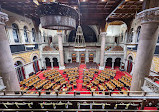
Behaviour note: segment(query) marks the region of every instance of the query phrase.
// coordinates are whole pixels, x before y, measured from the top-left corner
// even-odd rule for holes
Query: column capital
[[[154,7],[156,8],[151,8],[143,11],[137,14],[137,18],[136,18],[139,22],[140,20],[142,24],[151,22],[155,22],[159,23],[159,7]]]
[[[101,31],[100,36],[106,36],[108,34],[106,32],[102,32]]]
[[[64,34],[61,32],[57,32],[57,36],[58,35],[62,36]]]
[[[0,12],[0,25],[5,25],[5,21],[6,23],[9,19],[8,20],[8,15],[6,13]]]

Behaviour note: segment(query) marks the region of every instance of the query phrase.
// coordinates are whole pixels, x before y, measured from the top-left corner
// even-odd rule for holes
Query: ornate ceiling
[[[141,0],[80,0],[81,6],[80,4],[81,18],[82,24],[92,25],[96,25],[103,24],[106,20],[108,17],[108,21],[117,20],[121,20],[130,19],[134,18],[135,14],[141,11],[142,11],[142,5],[143,1]],[[19,14],[24,16],[24,15],[37,21],[39,21],[39,17],[37,13],[36,14],[38,5],[33,2],[33,0],[0,0],[0,4],[2,8]],[[55,0],[61,3],[66,4],[75,8],[78,8],[78,0]]]

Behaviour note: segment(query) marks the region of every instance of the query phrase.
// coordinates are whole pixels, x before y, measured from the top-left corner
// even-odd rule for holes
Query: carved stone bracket
[[[137,18],[136,19],[142,23],[155,22],[159,23],[159,7],[155,7],[157,8],[153,8],[145,10],[137,14]]]
[[[2,12],[0,12],[0,26],[1,24],[4,25],[5,23],[6,22],[10,19],[8,19],[8,15]]]

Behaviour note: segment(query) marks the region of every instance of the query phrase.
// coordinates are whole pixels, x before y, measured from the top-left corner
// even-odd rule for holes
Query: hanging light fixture
[[[38,8],[37,13],[40,17],[40,21],[42,28],[54,30],[71,30],[76,28],[76,20],[78,17],[78,12],[73,8],[67,5],[62,4],[58,2],[55,1],[57,0],[34,0],[34,3],[38,5]]]
[[[75,46],[74,44],[75,49],[73,50],[78,51],[85,51],[86,49],[85,48],[86,46],[84,37],[81,25],[80,24],[80,8],[79,11],[79,24],[77,28],[75,40]],[[80,7],[80,3],[78,0],[79,5]]]

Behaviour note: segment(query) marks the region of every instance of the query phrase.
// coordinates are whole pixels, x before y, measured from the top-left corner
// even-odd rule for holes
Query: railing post
[[[39,96],[41,96],[41,91],[37,92],[39,93]]]
[[[128,92],[127,90],[127,96],[131,95],[130,94],[129,90]]]
[[[23,93],[25,92],[21,91],[21,95],[25,94]]]
[[[146,99],[143,99],[141,105],[141,109],[139,110],[144,110],[145,104]]]
[[[74,91],[74,96],[76,96],[76,91]]]
[[[6,94],[5,89],[3,92],[4,92],[4,97]]]
[[[55,90],[56,95],[58,96],[58,92],[59,91]]]
[[[111,96],[111,91],[109,91],[109,96]]]

